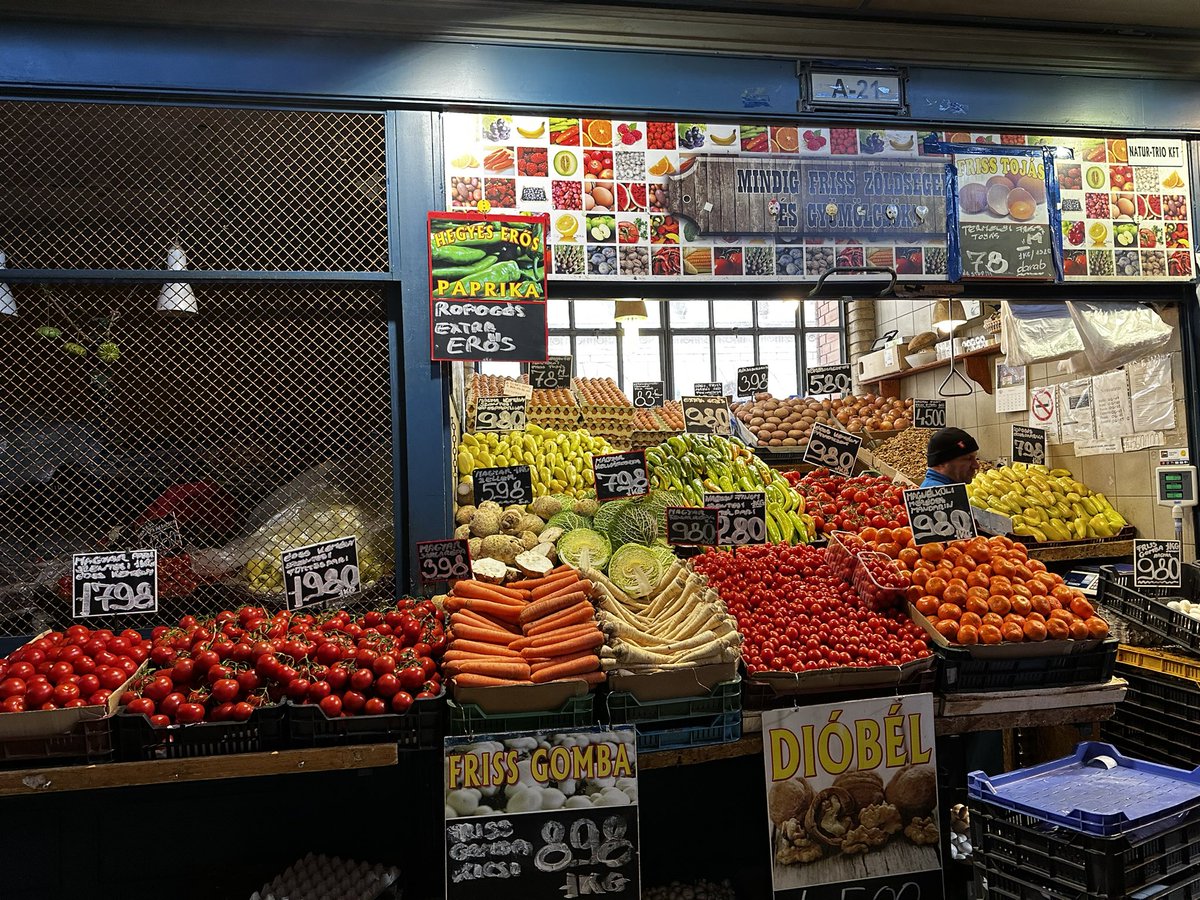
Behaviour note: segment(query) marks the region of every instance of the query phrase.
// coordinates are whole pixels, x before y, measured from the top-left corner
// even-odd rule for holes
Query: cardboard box
[[[858,358],[858,381],[874,379],[893,374],[897,374],[909,368],[908,364],[905,358],[906,344],[902,343],[892,343],[880,350],[874,351]]]
[[[1102,639],[1094,639],[1079,641],[1071,639],[1065,640],[1048,640],[1039,642],[1025,641],[1020,643],[1010,642],[987,645],[983,644],[965,645],[950,642],[938,632],[931,622],[910,604],[908,610],[913,620],[924,628],[933,642],[940,647],[967,651],[972,658],[983,660],[1005,660],[1068,655],[1093,650],[1102,643]]]
[[[588,683],[582,680],[572,681],[561,681],[537,685],[513,685],[482,687],[465,687],[453,686],[453,697],[458,704],[474,704],[489,715],[530,712],[548,712],[560,710],[570,698],[586,694],[589,689]]]
[[[610,690],[630,693],[636,699],[641,702],[704,696],[711,693],[716,685],[736,679],[738,671],[737,661],[676,670],[644,674],[610,673],[608,681]]]
[[[936,658],[932,655],[900,666],[876,666],[867,668],[843,667],[794,673],[788,672],[775,672],[759,673],[748,677],[747,684],[766,688],[779,697],[872,688],[888,688],[901,685],[917,678],[923,673],[932,669]]]
[[[102,706],[97,705],[55,710],[30,710],[12,713],[0,713],[0,741],[11,739],[36,739],[72,733],[82,721],[100,719],[115,714],[119,705],[119,699],[134,679],[139,677],[147,670],[148,664],[144,662],[118,689],[112,692],[106,705]]]

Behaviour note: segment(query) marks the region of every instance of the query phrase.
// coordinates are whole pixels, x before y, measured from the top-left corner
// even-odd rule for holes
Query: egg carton
[[[315,854],[310,852],[252,894],[249,900],[383,900],[399,900],[401,894],[398,868]]]

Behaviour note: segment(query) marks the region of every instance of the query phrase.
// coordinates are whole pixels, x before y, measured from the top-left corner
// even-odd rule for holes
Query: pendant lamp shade
[[[639,299],[615,301],[614,318],[616,322],[631,322],[638,323],[646,321],[648,317],[645,301]]]
[[[933,321],[934,328],[943,333],[949,333],[961,326],[966,324],[967,320],[961,301],[956,300],[939,300],[935,302]]]
[[[194,314],[198,312],[198,301],[190,283],[184,282],[172,282],[163,284],[158,294],[157,305],[158,312],[173,314]],[[169,247],[167,258],[167,269],[174,271],[186,271],[187,260],[183,250],[178,245]]]

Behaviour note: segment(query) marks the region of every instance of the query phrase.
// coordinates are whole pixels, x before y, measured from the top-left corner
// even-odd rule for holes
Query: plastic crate
[[[873,609],[880,610],[902,606],[905,600],[910,579],[900,568],[898,563],[886,554],[874,551],[865,551],[857,554],[852,580],[855,591],[864,604]],[[900,575],[904,587],[883,585],[877,581],[866,564],[868,560],[876,561]]]
[[[740,739],[742,732],[742,714],[739,710],[712,716],[705,716],[698,719],[682,720],[654,725],[638,723],[637,727],[637,749],[639,753],[678,749],[732,742]]]
[[[17,765],[40,761],[51,761],[57,764],[80,763],[98,763],[111,761],[113,757],[113,741],[110,717],[81,720],[70,733],[56,735],[0,739],[0,765]]]
[[[937,659],[937,689],[942,692],[979,692],[1056,687],[1107,682],[1113,677],[1120,642],[1113,638],[1107,638],[1094,649],[1063,655],[1009,659],[980,659],[972,657],[966,649],[935,645],[934,652]]]
[[[1165,676],[1150,675],[1135,667],[1120,664],[1117,673],[1128,681],[1125,703],[1132,701],[1138,706],[1174,717],[1184,724],[1192,724],[1200,734],[1200,688],[1183,681]]]
[[[825,553],[825,561],[834,576],[839,580],[850,581],[857,564],[856,553],[860,552],[851,548],[855,543],[859,544],[861,549],[865,549],[865,545],[856,534],[849,532],[841,532],[835,531],[829,535]]]
[[[203,722],[154,728],[145,714],[131,714],[123,711],[112,717],[116,752],[120,761],[138,761],[238,754],[286,749],[288,736],[286,704],[257,708],[246,721]]]
[[[439,749],[444,736],[445,692],[437,697],[416,700],[408,711],[402,714],[360,715],[331,719],[315,704],[290,705],[288,711],[288,744],[292,747],[310,747],[375,743],[395,743],[405,749]]]
[[[654,701],[640,701],[630,693],[613,691],[607,695],[607,707],[610,725],[625,724],[652,725],[653,723],[715,715],[741,711],[741,678],[737,678],[716,685],[708,696],[666,699]]]
[[[1115,715],[1101,725],[1101,733],[1104,739],[1123,749],[1153,761],[1172,766],[1186,768],[1200,766],[1200,746],[1196,744],[1194,728],[1178,729],[1172,724],[1129,703],[1119,704]]]
[[[449,733],[453,735],[467,735],[501,733],[520,731],[538,731],[587,727],[596,724],[594,698],[592,692],[569,698],[560,710],[489,714],[474,704],[457,704],[453,700],[447,701],[449,712]]]
[[[1098,598],[1098,603],[1171,643],[1200,654],[1200,621],[1170,609],[1166,604],[1171,599],[1196,600],[1200,582],[1200,570],[1194,562],[1182,566],[1182,589],[1134,589],[1132,573],[1119,572],[1112,566],[1102,566]]]
[[[1123,645],[1118,650],[1117,659],[1118,663],[1194,682],[1200,689],[1200,658],[1189,657],[1165,651]]]
[[[931,656],[902,667],[887,667],[865,668],[844,667],[800,673],[801,685],[807,675],[820,677],[820,686],[809,689],[778,691],[769,683],[753,676],[743,679],[743,709],[760,710],[793,707],[798,698],[820,695],[822,702],[837,702],[894,695],[906,695],[932,692],[936,685],[935,657]],[[875,681],[867,680],[869,676],[886,668],[889,678]],[[835,676],[835,682],[831,684],[828,676]],[[839,682],[836,676],[843,676]]]

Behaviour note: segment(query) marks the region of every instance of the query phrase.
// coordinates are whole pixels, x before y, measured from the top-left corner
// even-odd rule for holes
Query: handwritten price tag
[[[1134,540],[1134,587],[1139,588],[1182,588],[1182,565],[1181,542],[1173,540]]]
[[[499,432],[524,431],[527,426],[527,399],[523,397],[481,397],[476,400],[475,432]]]
[[[424,583],[429,583],[472,578],[468,541],[460,539],[447,539],[449,540],[417,542],[416,546],[420,579]]]
[[[730,411],[723,398],[691,397],[683,397],[681,401],[686,433],[707,433],[728,436],[732,433],[732,425]]]
[[[838,365],[834,366],[814,367],[806,370],[806,391],[809,396],[814,396],[838,394],[844,395],[850,392],[852,385],[851,369],[849,365]]]
[[[1046,433],[1044,429],[1017,425],[1012,425],[1012,461],[1035,465],[1042,465],[1046,464],[1047,446]]]
[[[719,382],[699,382],[694,384],[694,396],[699,397],[708,397],[723,398],[725,395],[723,384]]]
[[[696,546],[713,546],[718,544],[720,514],[717,508],[669,507],[666,509],[667,539],[671,545]]]
[[[737,370],[736,393],[740,396],[749,396],[767,390],[769,377],[767,364],[747,367],[742,367]]]
[[[593,457],[593,468],[597,499],[602,502],[613,499],[646,495],[650,491],[644,450],[628,452],[597,455]]]
[[[956,484],[904,491],[904,500],[915,544],[920,545],[929,543],[968,539],[977,536],[976,527],[965,485]]]
[[[803,457],[804,461],[819,466],[823,466],[838,474],[850,476],[853,470],[862,441],[860,437],[818,423],[813,426]]]
[[[663,407],[665,397],[665,384],[661,381],[653,382],[634,382],[633,387],[633,407],[641,409],[650,409]]]
[[[913,424],[915,428],[936,429],[946,428],[946,400],[914,399],[913,404]]]
[[[158,606],[157,583],[157,550],[149,549],[108,553],[76,554],[72,557],[73,614],[75,618],[155,612]]]
[[[493,501],[503,506],[518,504],[524,505],[533,502],[532,477],[530,467],[526,465],[476,469],[471,473],[476,503]]]
[[[736,546],[765,543],[767,539],[766,522],[766,495],[762,492],[734,492],[730,493],[705,493],[703,499],[705,507],[718,510],[718,544]]]
[[[573,358],[569,356],[551,356],[544,362],[534,362],[529,364],[530,383],[533,389],[540,390],[556,390],[570,387]]]
[[[330,601],[339,601],[361,590],[356,538],[353,535],[283,551],[281,555],[286,609],[293,611],[319,606]]]

